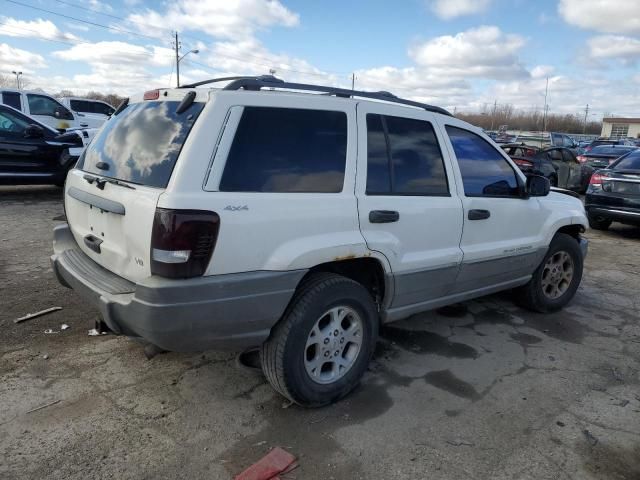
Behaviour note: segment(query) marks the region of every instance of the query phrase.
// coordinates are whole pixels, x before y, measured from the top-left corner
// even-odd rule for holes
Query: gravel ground
[[[186,478],[228,479],[277,445],[298,456],[300,467],[283,479],[640,479],[640,333],[638,295],[640,272],[640,230],[615,224],[608,233],[589,231],[590,248],[583,283],[573,303],[561,313],[538,316],[515,307],[507,293],[413,317],[385,329],[369,372],[354,394],[332,407],[310,411],[286,404],[257,373],[238,366],[234,354],[215,352],[191,354],[166,353],[147,361],[139,344],[115,336],[88,337],[98,312],[54,280],[49,264],[52,227],[64,218],[59,189],[45,187],[0,188],[0,479]],[[16,325],[12,319],[55,305],[63,310]],[[71,327],[60,332],[63,322]]]

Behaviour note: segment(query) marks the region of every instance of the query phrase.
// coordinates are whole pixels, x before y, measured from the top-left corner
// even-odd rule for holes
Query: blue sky
[[[640,116],[640,2],[616,0],[459,0],[347,1],[328,0],[321,2],[274,0],[176,0],[169,2],[134,0],[0,0],[0,73],[10,80],[12,70],[21,69],[30,87],[55,92],[66,89],[82,94],[90,90],[127,94],[157,86],[175,85],[171,31],[180,31],[183,53],[197,47],[199,54],[190,54],[181,64],[182,83],[225,74],[263,74],[273,67],[279,76],[290,80],[347,86],[354,71],[357,88],[388,91],[461,111],[477,111],[494,102],[528,110],[543,108],[545,83],[549,77],[549,102],[551,112],[579,114],[588,102],[595,118],[606,113]]]

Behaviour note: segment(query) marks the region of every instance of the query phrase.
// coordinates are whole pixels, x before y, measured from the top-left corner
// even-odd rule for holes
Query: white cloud
[[[589,39],[588,44],[590,57],[594,59],[618,59],[625,63],[631,64],[640,58],[640,40],[634,38],[616,35],[601,35]]]
[[[143,46],[128,43],[119,41],[104,41],[93,43],[81,43],[73,46],[66,50],[54,51],[52,55],[58,58],[69,61],[80,61],[88,63],[95,66],[108,66],[128,64],[143,66],[170,66],[174,60],[174,54],[172,49],[154,46],[148,48]]]
[[[525,45],[525,39],[517,35],[503,33],[497,26],[482,26],[459,33],[454,36],[448,35],[437,37],[420,44],[414,45],[409,52],[410,57],[420,66],[428,68],[443,75],[462,77],[474,77],[500,79],[528,77],[528,73],[517,57],[517,53]]]
[[[437,16],[443,19],[450,19],[461,16],[475,14],[485,11],[489,6],[493,0],[433,0],[429,2],[432,10]]]
[[[317,83],[334,84],[338,81],[337,77],[330,75],[315,67],[305,60],[281,54],[274,54],[264,47],[260,42],[253,38],[249,38],[239,41],[215,43],[208,54],[203,59],[206,64],[215,66],[217,71],[233,74],[243,74],[256,75],[269,73],[270,69],[276,69],[276,75],[284,78],[289,81],[297,81],[309,83]],[[200,62],[194,57],[190,58]]]
[[[13,47],[5,43],[0,43],[0,65],[2,65],[2,70],[8,72],[15,70],[19,70],[25,73],[30,73],[39,68],[45,68],[46,64],[42,56],[31,52]]]
[[[62,32],[55,24],[48,20],[38,19],[31,21],[25,21],[19,20],[9,17],[0,17],[2,24],[0,27],[0,35],[15,37],[21,37],[36,38],[50,40],[67,41],[72,42],[80,40],[78,37],[70,33]]]
[[[549,76],[555,71],[555,67],[548,65],[538,65],[532,68],[530,73],[532,78],[544,78]]]
[[[640,2],[636,0],[619,0],[615,1],[593,0],[560,0],[558,11],[561,17],[568,23],[583,28],[607,33],[628,34],[640,34]]]
[[[223,1],[215,0],[178,0],[168,5],[164,12],[148,9],[142,13],[136,13],[128,16],[128,20],[145,34],[166,37],[166,30],[169,25],[179,31],[199,31],[215,37],[232,39],[245,38],[253,35],[255,31],[272,26],[282,26],[291,27],[299,24],[299,16],[288,9],[277,0],[227,0]]]

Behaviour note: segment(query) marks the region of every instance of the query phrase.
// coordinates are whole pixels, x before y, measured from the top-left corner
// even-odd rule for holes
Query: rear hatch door
[[[68,223],[80,249],[100,265],[114,273],[134,282],[150,276],[150,248],[152,227],[157,203],[168,183],[182,147],[205,103],[195,102],[185,112],[177,112],[180,101],[148,101],[131,104],[107,122],[80,157],[77,167],[69,173],[65,188],[65,206]]]

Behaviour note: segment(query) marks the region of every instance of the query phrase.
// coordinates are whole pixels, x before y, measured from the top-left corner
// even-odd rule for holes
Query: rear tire
[[[588,219],[590,228],[597,230],[607,230],[612,223],[612,221],[604,218],[599,218],[595,216],[588,215]]]
[[[572,300],[579,286],[583,271],[583,261],[582,252],[576,239],[564,233],[557,233],[551,242],[546,255],[529,282],[518,290],[519,302],[523,307],[536,312],[545,313],[560,310]]]
[[[319,407],[332,403],[345,396],[355,388],[366,370],[374,350],[378,332],[378,313],[371,294],[360,284],[343,276],[329,273],[319,273],[311,276],[299,288],[282,318],[272,330],[270,336],[261,348],[260,355],[263,372],[274,389],[293,402],[306,407]]]

